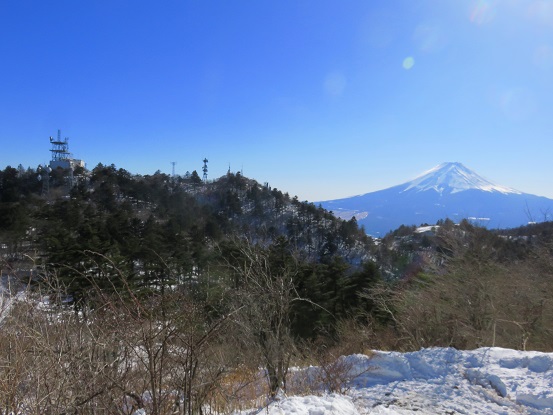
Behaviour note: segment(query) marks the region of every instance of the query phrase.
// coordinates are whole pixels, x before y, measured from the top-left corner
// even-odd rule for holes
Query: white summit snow
[[[522,194],[521,192],[511,188],[495,184],[480,176],[460,163],[456,162],[445,162],[425,172],[413,180],[404,184],[405,187],[402,192],[413,190],[417,192],[430,190],[434,190],[440,194],[450,194],[473,189],[489,192],[496,192],[504,194]]]

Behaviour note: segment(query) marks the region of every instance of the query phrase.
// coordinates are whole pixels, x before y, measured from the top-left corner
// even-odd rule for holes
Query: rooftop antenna
[[[204,161],[204,165],[202,169],[203,173],[203,178],[204,182],[207,182],[207,175],[208,169],[207,165],[208,161],[207,158],[204,158],[203,163]]]
[[[172,163],[171,161],[172,167],[172,176],[174,179],[175,175],[175,167],[176,163],[174,160]]]

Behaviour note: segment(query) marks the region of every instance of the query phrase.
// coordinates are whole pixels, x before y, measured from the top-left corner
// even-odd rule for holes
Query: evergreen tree
[[[196,185],[200,185],[202,183],[202,179],[201,179],[196,170],[194,170],[190,176],[192,184],[198,186]]]

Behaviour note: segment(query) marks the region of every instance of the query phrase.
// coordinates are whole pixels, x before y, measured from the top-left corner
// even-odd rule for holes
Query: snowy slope
[[[268,408],[258,409],[246,413],[267,413],[271,415],[291,414],[320,415],[332,414],[349,415],[365,414],[394,415],[419,414],[478,414],[487,415],[504,414],[553,415],[553,353],[526,352],[497,348],[483,348],[471,351],[460,351],[450,348],[432,348],[410,353],[376,352],[372,358],[362,355],[346,356],[358,375],[352,382],[351,388],[347,395],[335,395],[289,397],[272,403]]]
[[[455,193],[470,190],[478,190],[488,192],[496,192],[504,194],[523,194],[517,190],[495,184],[480,176],[460,163],[456,162],[443,163],[429,170],[413,180],[404,184],[405,188],[403,192],[411,190],[422,191],[434,190],[440,194],[447,193]]]

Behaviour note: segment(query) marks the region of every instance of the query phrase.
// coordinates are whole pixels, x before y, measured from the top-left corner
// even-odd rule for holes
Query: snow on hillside
[[[525,352],[499,348],[483,348],[471,351],[459,351],[452,348],[432,348],[410,353],[386,352],[377,352],[370,358],[364,355],[355,355],[344,358],[352,365],[352,370],[358,375],[352,382],[349,392],[345,395],[334,394],[319,396],[287,397],[274,402],[265,408],[243,413],[247,414],[344,415],[371,414],[384,415],[427,414],[479,414],[486,415],[507,414],[553,415],[553,353]]]
[[[521,192],[511,188],[495,184],[485,179],[463,165],[457,162],[443,163],[425,172],[420,176],[405,184],[404,192],[411,190],[420,191],[434,190],[442,195],[443,192],[450,193],[455,193],[472,189],[490,192],[497,192],[505,194],[521,194]]]

